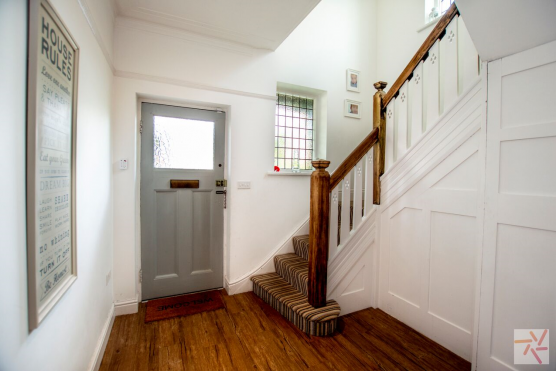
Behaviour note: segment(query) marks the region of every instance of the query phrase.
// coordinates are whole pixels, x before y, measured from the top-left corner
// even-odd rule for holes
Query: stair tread
[[[286,307],[294,312],[308,322],[325,322],[337,319],[340,314],[340,305],[334,300],[328,300],[325,306],[320,308],[315,308],[308,303],[307,296],[301,293],[276,273],[262,274],[264,275],[253,276],[251,279],[255,285],[266,293],[269,297],[263,297],[257,293],[260,296],[266,301],[271,298],[278,302],[280,307]]]
[[[278,255],[274,257],[274,262],[276,273],[280,276],[300,292],[306,296],[308,295],[308,261],[294,253],[290,253],[288,254]]]
[[[304,259],[308,261],[309,251],[309,235],[300,235],[298,236],[294,236],[292,240],[294,248],[295,254]]]

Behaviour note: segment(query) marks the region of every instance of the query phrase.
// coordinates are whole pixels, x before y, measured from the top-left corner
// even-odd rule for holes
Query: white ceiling
[[[494,60],[556,40],[556,0],[537,0],[533,1],[517,0],[456,0],[456,3],[471,36],[479,54],[483,60]]]
[[[114,0],[118,16],[131,18],[180,29],[198,34],[243,44],[256,48],[275,50],[316,6],[321,0]]]

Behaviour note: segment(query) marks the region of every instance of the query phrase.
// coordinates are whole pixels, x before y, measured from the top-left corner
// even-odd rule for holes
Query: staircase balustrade
[[[409,150],[440,115],[443,109],[456,101],[464,86],[479,75],[478,57],[463,24],[458,18],[459,13],[456,5],[452,4],[387,93],[383,93],[388,83],[380,81],[374,84],[377,91],[373,98],[373,130],[337,168],[331,176],[326,170],[331,162],[324,160],[313,161],[314,171],[311,178],[311,190],[309,252],[308,301],[314,307],[323,307],[326,303],[328,257],[340,250],[362,223],[363,218],[370,215],[373,204],[380,204],[380,176]],[[458,45],[458,28],[465,35],[459,39],[466,41]],[[441,52],[441,39],[443,43]]]

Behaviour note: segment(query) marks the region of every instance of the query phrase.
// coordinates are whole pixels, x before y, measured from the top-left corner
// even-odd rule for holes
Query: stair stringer
[[[341,316],[376,305],[375,300],[377,288],[376,274],[378,267],[376,240],[376,224],[378,207],[374,207],[369,215],[364,217],[358,228],[352,231],[349,238],[336,255],[329,259],[327,283],[327,298],[335,300],[341,305]],[[349,285],[359,278],[358,286],[353,287]]]

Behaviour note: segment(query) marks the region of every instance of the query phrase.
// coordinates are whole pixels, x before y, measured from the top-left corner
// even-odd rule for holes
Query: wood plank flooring
[[[437,371],[472,370],[469,363],[380,310],[367,309],[341,317],[337,333],[333,337],[321,338],[307,336],[251,292],[228,297],[223,290],[224,309],[144,324],[145,304],[141,304],[137,314],[116,317],[101,366],[100,371],[137,371],[274,370],[384,370],[432,370]]]

